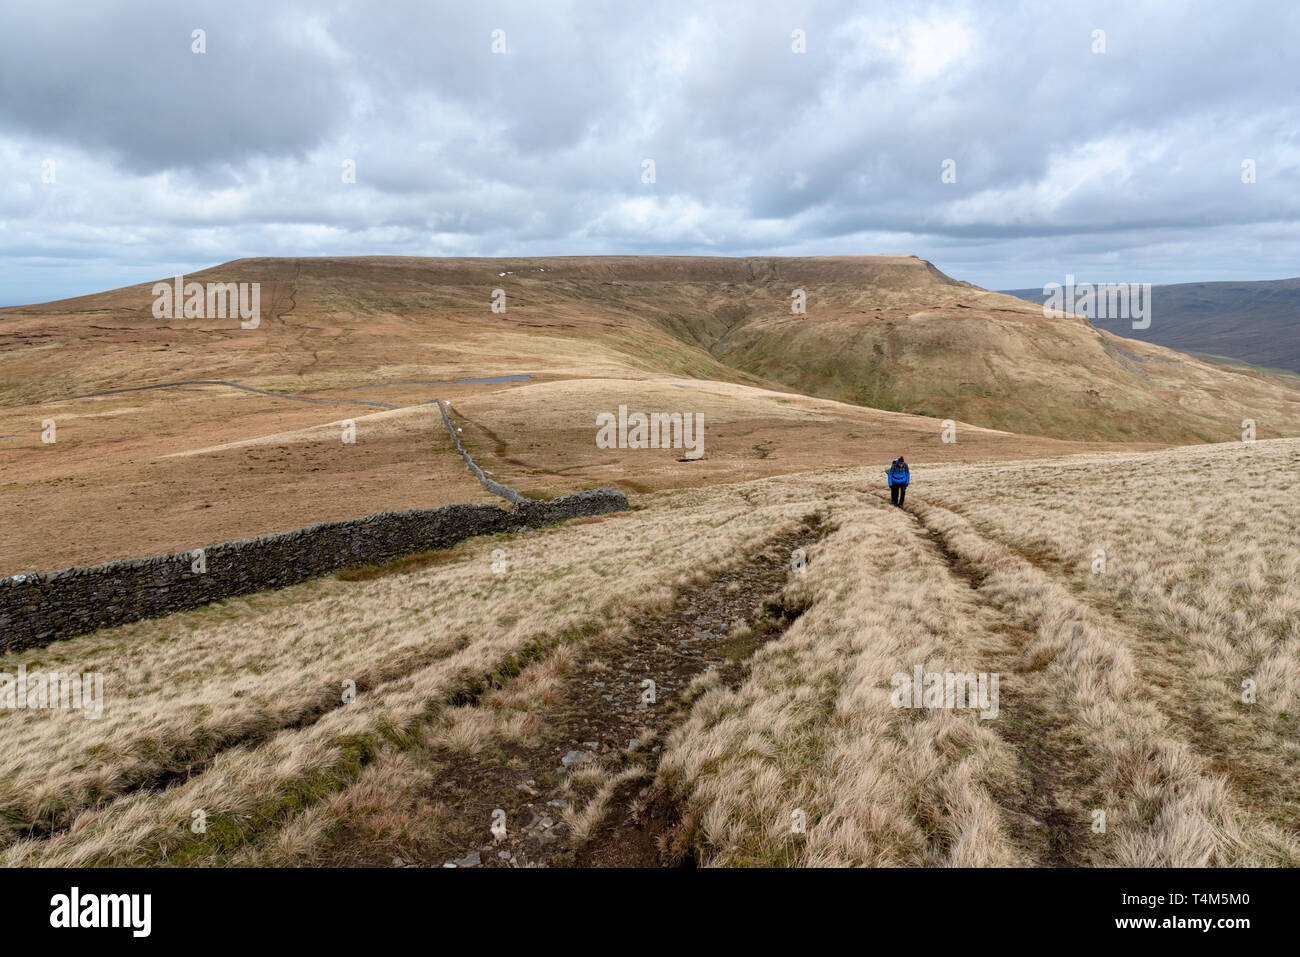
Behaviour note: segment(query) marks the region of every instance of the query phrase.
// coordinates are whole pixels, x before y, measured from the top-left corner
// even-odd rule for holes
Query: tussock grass
[[[103,720],[63,712],[11,712],[0,767],[0,864],[308,864],[340,835],[383,836],[396,846],[430,837],[403,832],[413,819],[452,829],[456,815],[421,796],[430,753],[489,757],[538,740],[581,651],[622,641],[630,617],[669,608],[681,589],[710,578],[816,510],[833,524],[779,600],[802,614],[780,637],[757,647],[746,627],[730,632],[728,648],[747,665],[734,688],[709,671],[693,680],[657,767],[647,753],[626,769],[583,769],[571,776],[574,830],[592,840],[624,774],[652,776],[683,814],[667,851],[712,866],[1293,865],[1300,862],[1296,730],[1300,642],[1300,440],[971,466],[915,467],[907,512],[887,507],[875,468],[830,470],[650,496],[618,520],[567,525],[508,540],[481,539],[348,582],[337,577],[0,657],[0,669],[103,671],[107,698]],[[923,670],[1001,675],[1000,715],[986,721],[974,710],[893,708],[892,675]],[[206,834],[188,829],[195,808],[208,813]],[[492,549],[506,548],[506,574],[492,572]],[[342,681],[356,681],[357,701],[341,702]],[[1106,571],[1091,572],[1096,549],[1105,549]],[[1255,702],[1242,701],[1245,680],[1254,681]]]
[[[625,619],[631,610],[668,601],[675,590],[751,549],[810,510],[797,495],[780,494],[757,510],[734,492],[677,495],[650,514],[640,512],[621,521],[547,530],[506,543],[507,571],[499,576],[491,568],[496,538],[464,544],[455,561],[359,582],[328,579],[253,600],[131,625],[0,659],[0,670],[57,668],[105,674],[105,717],[95,722],[69,712],[23,711],[8,715],[9,746],[0,758],[3,863],[133,864],[217,859],[354,782],[379,751],[398,748],[449,707],[471,705],[559,645],[586,638]],[[200,838],[187,829],[196,808],[218,823]],[[477,739],[470,717],[461,714],[457,740],[471,748]],[[343,681],[356,681],[358,697],[352,705],[341,702]]]
[[[661,769],[661,781],[688,802],[687,830],[705,862],[713,864],[774,863],[788,865],[1006,865],[1023,861],[1008,845],[986,783],[1009,775],[1015,763],[1007,748],[970,714],[907,711],[891,708],[889,676],[921,662],[929,670],[971,671],[979,647],[969,622],[970,600],[914,537],[903,514],[875,504],[851,518],[810,553],[806,577],[800,584],[811,607],[782,638],[755,653],[751,678],[735,692],[717,686],[700,697],[689,718],[669,739]],[[807,821],[806,834],[795,833],[793,816],[801,811]]]
[[[926,470],[908,500],[919,521],[876,507],[875,496],[814,554],[805,583],[812,607],[782,640],[759,651],[751,677],[740,689],[707,691],[671,739],[659,776],[689,807],[681,837],[705,863],[818,865],[1072,863],[1144,866],[1293,865],[1300,860],[1293,768],[1296,746],[1287,736],[1297,671],[1297,481],[1300,441],[1280,441],[1149,454]],[[997,670],[1002,673],[1005,713],[983,723],[960,711],[898,711],[889,706],[889,675],[920,661],[927,671]],[[1250,471],[1235,510],[1211,476],[1239,469],[1244,454]],[[853,472],[808,476],[834,495],[853,487]],[[1240,701],[1242,674],[1255,676],[1261,701],[1251,708]],[[1108,546],[1108,574],[1089,574],[1097,543]],[[791,813],[806,813],[807,835],[792,834]],[[1107,815],[1103,834],[1092,830],[1098,809]]]

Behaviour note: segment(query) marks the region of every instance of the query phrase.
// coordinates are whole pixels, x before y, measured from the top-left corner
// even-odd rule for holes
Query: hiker
[[[909,468],[904,458],[901,456],[894,461],[886,472],[891,495],[891,504],[900,508],[904,507],[905,494],[910,480],[910,473]]]

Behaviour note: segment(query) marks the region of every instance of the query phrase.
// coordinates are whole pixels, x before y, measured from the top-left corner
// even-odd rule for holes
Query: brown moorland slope
[[[1074,319],[1045,319],[1034,306],[954,280],[910,256],[738,258],[616,256],[515,259],[324,258],[238,260],[186,276],[190,281],[261,283],[261,319],[257,329],[241,329],[237,318],[154,318],[152,282],[61,302],[0,309],[0,516],[7,530],[0,574],[172,550],[389,509],[483,500],[425,402],[451,398],[471,448],[501,478],[537,495],[608,483],[639,491],[890,459],[901,452],[921,462],[999,459],[1238,437],[1243,417],[1256,420],[1260,437],[1300,433],[1300,392],[1278,381],[1206,364],[1154,346],[1111,338]],[[703,412],[709,423],[705,457],[690,463],[675,451],[597,450],[593,415],[624,403],[647,410]],[[941,418],[961,422],[956,445],[938,442]],[[790,293],[807,290],[808,314],[791,315]],[[357,443],[340,442],[341,422],[357,423]],[[46,419],[57,423],[57,444],[40,442]],[[490,309],[497,288],[507,296],[504,314]]]
[[[1243,417],[1256,420],[1261,438],[1300,432],[1300,390],[1281,380],[1211,365],[1163,348],[1109,335],[1072,316],[1045,317],[1035,305],[951,279],[923,260],[907,256],[740,258],[610,256],[515,259],[431,259],[382,257],[238,260],[187,276],[195,282],[260,282],[263,322],[251,331],[228,319],[154,319],[150,283],[60,302],[0,310],[6,376],[0,398],[7,406],[129,385],[197,378],[234,379],[273,390],[320,390],[433,375],[460,378],[522,373],[541,378],[584,378],[640,372],[786,388],[875,408],[957,419],[992,428],[1069,439],[1182,443],[1237,438]],[[807,314],[791,313],[791,295],[797,288],[807,294]],[[490,310],[495,288],[506,294],[505,313]]]

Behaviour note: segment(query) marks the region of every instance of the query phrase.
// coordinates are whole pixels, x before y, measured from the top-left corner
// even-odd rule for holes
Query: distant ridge
[[[1289,379],[1221,365],[1095,328],[1075,316],[1044,316],[1041,307],[949,277],[929,262],[907,254],[806,257],[579,256],[500,258],[337,257],[239,259],[185,276],[194,282],[260,283],[261,323],[254,331],[222,318],[159,320],[152,314],[152,282],[54,303],[0,310],[0,331],[17,347],[7,354],[0,404],[46,402],[69,395],[175,380],[222,379],[277,393],[347,389],[371,382],[523,373],[543,379],[663,374],[788,390],[881,410],[955,420],[1007,432],[1079,441],[1186,443],[1240,439],[1243,419],[1257,421],[1260,438],[1300,434],[1300,386]],[[1164,326],[1157,298],[1153,328]],[[505,310],[491,308],[499,293]]]
[[[1300,374],[1300,278],[1278,280],[1210,282],[1152,285],[1153,316],[1149,329],[1135,330],[1126,320],[1091,320],[1095,327],[1120,335],[1182,351],[1229,358],[1267,368],[1286,369]],[[1005,290],[1007,294],[1040,304],[1045,298],[1041,289]]]

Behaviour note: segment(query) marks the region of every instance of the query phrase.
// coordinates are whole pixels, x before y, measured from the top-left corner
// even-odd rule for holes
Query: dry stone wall
[[[511,511],[492,505],[450,505],[434,508],[378,513],[354,520],[316,524],[291,531],[214,545],[194,551],[0,579],[0,652],[45,645],[51,641],[142,619],[157,617],[230,597],[295,584],[350,566],[373,564],[412,553],[448,547],[468,537],[540,527],[573,518],[628,510],[627,497],[619,490],[597,488],[548,501],[523,500]]]

